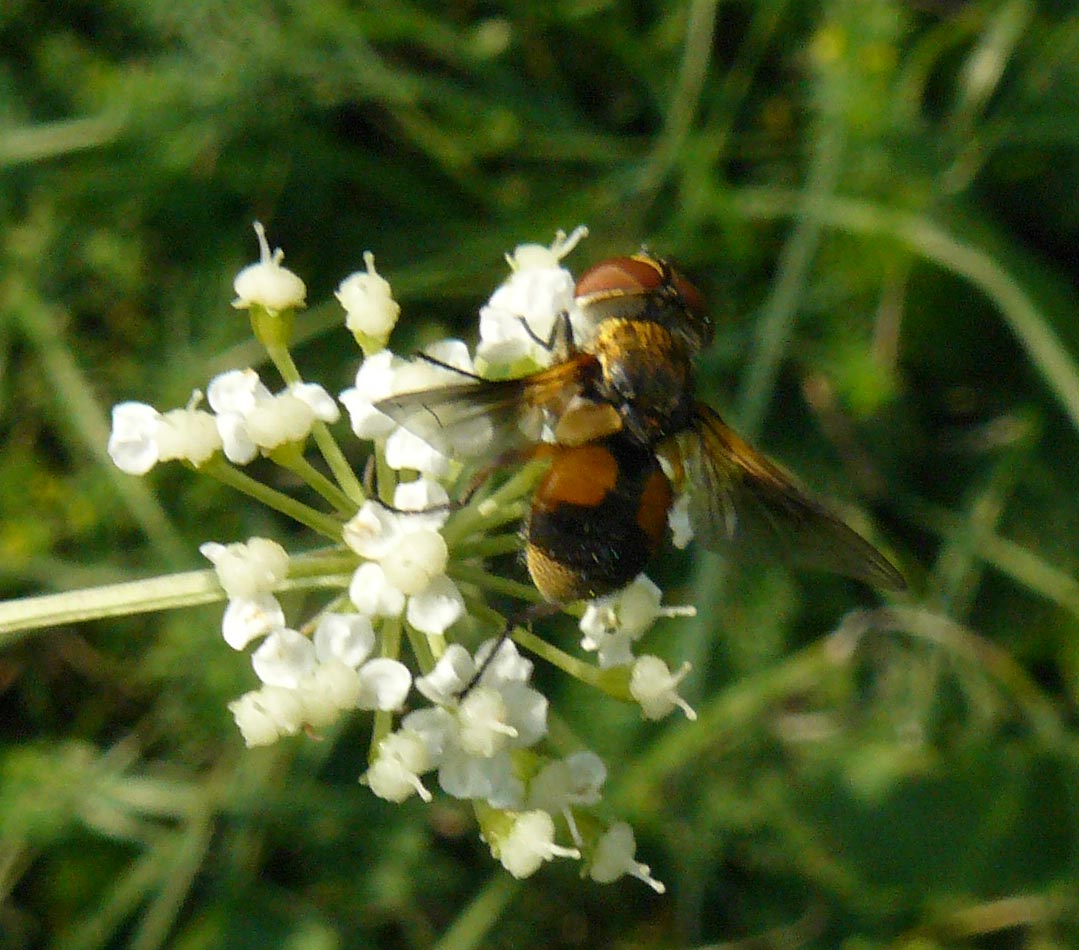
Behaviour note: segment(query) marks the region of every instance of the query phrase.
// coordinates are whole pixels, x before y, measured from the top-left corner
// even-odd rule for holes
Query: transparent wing
[[[594,357],[581,354],[570,360],[518,379],[490,381],[480,379],[391,396],[375,404],[376,408],[447,456],[457,458],[500,455],[538,441],[549,415],[559,416],[580,391],[583,380],[594,364]]]
[[[906,587],[905,579],[886,557],[829,509],[799,486],[794,479],[739,437],[710,407],[697,403],[693,428],[676,439],[688,482],[690,519],[696,536],[705,547],[745,560],[770,560],[837,573],[883,589],[900,590]]]

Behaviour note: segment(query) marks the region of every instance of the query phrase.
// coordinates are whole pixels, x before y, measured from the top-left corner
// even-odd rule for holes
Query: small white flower
[[[627,586],[612,594],[597,598],[589,603],[578,626],[584,634],[580,644],[585,651],[597,651],[599,666],[604,669],[633,663],[632,645],[651,628],[658,617],[695,616],[695,609],[691,607],[661,607],[661,589],[642,573]]]
[[[540,367],[550,363],[551,353],[543,344],[551,337],[555,322],[573,307],[574,277],[559,263],[588,232],[580,226],[568,238],[560,232],[550,248],[539,245],[521,245],[507,259],[512,271],[510,277],[497,289],[480,312],[480,341],[476,356],[488,367],[508,367],[525,359]]]
[[[271,630],[252,657],[253,668],[264,684],[262,690],[248,694],[230,706],[249,744],[267,744],[284,735],[294,734],[300,727],[323,728],[335,722],[343,710],[359,709],[391,711],[401,709],[411,686],[411,674],[401,662],[383,657],[370,658],[376,642],[369,618],[356,614],[323,614],[311,639],[281,625]]]
[[[416,679],[416,687],[423,696],[436,705],[449,705],[455,702],[458,696],[470,682],[476,670],[476,664],[463,646],[459,644],[450,644],[431,672]]]
[[[523,797],[523,786],[514,773],[509,752],[533,745],[546,734],[547,699],[526,684],[532,668],[508,641],[481,678],[461,700],[460,693],[468,686],[495,641],[490,641],[478,650],[474,660],[460,644],[451,644],[430,674],[416,680],[417,690],[437,706],[408,713],[401,724],[424,738],[432,761],[439,769],[439,784],[449,794],[460,798],[485,800],[494,807],[518,807]]]
[[[596,845],[589,869],[589,876],[598,883],[610,883],[627,874],[637,878],[652,888],[656,893],[663,894],[666,890],[665,885],[651,876],[650,867],[635,860],[636,843],[632,829],[626,822],[618,822],[611,826],[601,837]]]
[[[149,404],[130,401],[116,404],[112,410],[112,426],[108,443],[108,453],[117,467],[128,474],[143,475],[150,471],[159,460],[156,434],[161,414]]]
[[[572,805],[594,805],[600,801],[600,792],[607,775],[606,767],[598,755],[590,751],[582,751],[549,763],[533,778],[529,788],[528,806],[553,813],[565,810]]]
[[[498,691],[487,687],[477,686],[462,699],[457,709],[458,741],[462,750],[468,755],[483,758],[490,758],[503,749],[509,741],[519,737],[516,728],[507,722],[508,711],[504,698]]]
[[[313,635],[312,640],[319,663],[338,660],[353,668],[357,668],[367,660],[375,646],[375,633],[369,618],[360,614],[326,613],[320,620]]]
[[[237,296],[232,305],[238,309],[247,309],[253,306],[260,306],[272,314],[305,305],[306,288],[303,281],[295,274],[280,265],[285,253],[279,248],[271,253],[262,224],[256,221],[254,225],[260,249],[260,260],[240,271],[234,282],[234,290]]]
[[[607,775],[606,767],[598,756],[589,751],[582,751],[545,765],[534,777],[529,785],[527,804],[531,808],[537,808],[552,814],[561,813],[565,820],[576,845],[582,845],[582,838],[571,807],[594,805],[600,801],[600,792]]]
[[[443,434],[444,417],[436,413],[414,415],[410,420],[408,429],[401,427],[392,430],[385,443],[385,459],[388,466],[396,470],[412,469],[440,479],[450,471],[450,460],[437,447],[445,445]],[[437,363],[420,357],[396,368],[389,395],[424,391],[465,382],[475,374],[468,348],[460,340],[444,340],[427,347],[425,354]],[[457,459],[481,454],[488,447],[493,430],[490,421],[481,417],[464,422],[451,416],[448,421],[454,424],[453,454]]]
[[[214,418],[227,458],[235,464],[246,464],[254,459],[260,450],[270,451],[283,444],[302,441],[309,435],[315,420],[332,423],[340,416],[337,405],[321,385],[310,383],[296,383],[274,396],[262,383],[253,369],[227,371],[214,378],[208,386],[208,401],[215,414]]]
[[[406,529],[407,518],[375,501],[367,500],[343,527],[342,533],[345,544],[353,551],[362,557],[373,560],[379,560],[393,549]]]
[[[364,359],[356,374],[354,386],[342,392],[339,397],[349,414],[352,431],[362,439],[384,438],[394,430],[395,424],[392,419],[374,408],[374,404],[396,393],[395,382],[398,370],[405,363],[386,349]]]
[[[374,760],[362,779],[378,797],[399,804],[416,793],[425,803],[432,801],[432,795],[423,785],[419,776],[432,768],[426,742],[418,735],[407,728],[384,736],[379,743]]]
[[[379,563],[370,561],[360,565],[353,574],[349,587],[349,599],[359,612],[371,617],[384,616],[399,616],[406,608],[406,598],[403,593],[390,585],[386,580],[384,571]]]
[[[396,470],[411,469],[441,478],[449,471],[450,461],[431,444],[438,440],[439,421],[433,416],[428,420],[418,416],[412,426],[420,431],[411,431],[398,427],[394,421],[374,407],[378,402],[393,395],[426,390],[461,382],[467,377],[420,358],[406,363],[384,350],[365,359],[357,373],[354,386],[341,393],[340,400],[348,411],[352,428],[356,435],[364,439],[386,438],[385,455],[387,465]],[[474,369],[467,348],[460,340],[446,340],[428,347],[426,353],[432,358],[470,374]],[[476,427],[478,431],[489,431],[490,423],[483,419]]]
[[[541,867],[543,863],[557,857],[581,858],[579,849],[560,846],[554,843],[555,825],[549,813],[537,810],[520,813],[514,816],[508,832],[501,835],[491,835],[488,841],[492,853],[512,875],[518,879],[528,877]]]
[[[259,402],[244,419],[244,427],[249,438],[260,449],[271,451],[281,445],[304,439],[310,431],[315,417],[309,405],[287,392]]]
[[[363,256],[366,270],[354,273],[341,282],[335,295],[346,312],[346,326],[365,350],[373,346],[381,350],[387,341],[400,313],[400,307],[393,298],[390,285],[375,269],[373,253],[366,251]]]
[[[387,437],[384,455],[387,466],[396,471],[411,469],[436,478],[443,478],[450,473],[450,461],[447,456],[437,449],[428,438],[409,429],[398,427]]]
[[[293,690],[274,686],[264,686],[256,691],[248,692],[228,705],[247,746],[251,747],[271,744],[283,736],[296,734],[304,724],[304,713],[302,701]]]
[[[192,408],[177,408],[164,413],[159,420],[156,436],[160,461],[185,460],[198,467],[210,458],[214,453],[222,448],[222,443],[211,415],[203,410]]]
[[[653,720],[662,718],[679,707],[690,721],[697,719],[696,713],[683,698],[678,695],[676,688],[692,668],[688,661],[675,673],[671,672],[666,663],[657,656],[643,655],[637,659],[632,668],[629,689],[635,701],[641,705],[643,717]]]
[[[444,538],[436,530],[421,529],[403,533],[396,544],[385,553],[380,560],[387,582],[407,595],[418,594],[427,588],[435,578],[443,574],[448,563],[449,551]]]
[[[267,593],[250,597],[230,598],[223,615],[222,626],[223,637],[227,644],[236,650],[241,650],[257,638],[265,636],[272,630],[285,625],[285,615],[276,597]]]
[[[406,613],[406,620],[413,627],[421,632],[434,635],[443,633],[465,613],[464,599],[454,582],[448,576],[442,575],[434,578],[426,588],[408,598]]]
[[[335,722],[343,710],[358,708],[361,691],[360,677],[357,670],[339,660],[333,659],[316,664],[299,683],[296,690],[303,703],[305,723],[313,729],[327,728]]]
[[[362,665],[357,671],[359,679],[359,691],[355,701],[355,708],[387,711],[398,710],[403,706],[412,682],[411,674],[405,665],[389,658],[374,658]]]
[[[126,401],[113,407],[108,452],[116,466],[128,474],[144,475],[159,462],[184,460],[199,467],[223,446],[209,413],[195,408],[175,409],[163,414],[147,404]]]
[[[271,398],[271,393],[262,382],[254,369],[247,369],[227,371],[218,375],[211,380],[207,388],[207,401],[217,416],[233,413],[244,416],[251,412],[260,401]]]
[[[415,629],[428,634],[441,634],[464,613],[464,600],[456,586],[445,574],[449,553],[445,540],[438,531],[449,516],[448,509],[407,511],[410,506],[422,506],[430,502],[442,507],[448,499],[443,489],[433,483],[421,481],[398,486],[394,503],[402,511],[393,511],[375,502],[365,502],[343,529],[344,542],[360,556],[369,559],[357,569],[350,584],[350,596],[357,609],[370,615],[398,615],[407,605],[406,618]]]
[[[279,628],[268,635],[252,656],[252,664],[259,679],[267,685],[296,689],[305,678],[314,671],[318,661],[312,641],[293,629]]]
[[[307,382],[298,382],[290,385],[287,390],[290,395],[304,403],[311,411],[317,420],[330,424],[335,423],[340,417],[340,411],[333,397],[319,384]]]
[[[272,591],[287,578],[289,566],[288,554],[281,545],[269,539],[254,537],[245,542],[239,542],[225,545],[215,542],[206,542],[199,547],[200,553],[213,563],[219,582],[230,598],[251,599]]]

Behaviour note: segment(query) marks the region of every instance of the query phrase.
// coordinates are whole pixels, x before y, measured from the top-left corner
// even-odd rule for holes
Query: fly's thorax
[[[660,324],[634,319],[611,319],[604,322],[589,348],[599,362],[600,370],[595,383],[595,392],[587,394],[590,398],[613,405],[621,415],[625,431],[642,445],[651,446],[689,427],[691,423],[694,394],[692,371],[692,355],[682,338]]]

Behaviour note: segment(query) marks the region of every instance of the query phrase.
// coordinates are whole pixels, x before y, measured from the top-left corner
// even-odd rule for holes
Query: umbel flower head
[[[633,831],[622,821],[607,826],[596,818],[609,768],[588,749],[555,751],[548,743],[549,699],[532,683],[533,663],[502,635],[508,622],[484,603],[487,591],[532,593],[527,586],[487,573],[483,558],[520,548],[517,524],[526,512],[537,474],[531,466],[463,492],[489,452],[494,429],[482,413],[469,418],[451,449],[414,428],[403,428],[379,410],[380,399],[462,381],[463,377],[509,378],[548,364],[556,324],[569,317],[575,339],[585,340],[591,328],[574,312],[574,278],[562,262],[587,232],[560,233],[550,246],[523,245],[506,257],[511,271],[480,311],[478,346],[447,339],[428,348],[423,358],[405,359],[385,348],[401,310],[370,252],[362,254],[364,268],[342,280],[336,295],[357,345],[355,382],[335,400],[322,386],[302,378],[287,349],[294,315],[306,302],[306,289],[256,224],[260,258],[236,277],[234,307],[249,311],[252,327],[280,379],[271,383],[250,367],[237,366],[207,381],[184,408],[162,411],[135,401],[116,405],[108,450],[118,468],[143,476],[160,463],[180,461],[297,521],[312,533],[307,552],[289,552],[270,538],[206,542],[199,549],[212,565],[226,601],[221,636],[233,651],[249,651],[254,687],[228,705],[244,742],[251,748],[335,728],[344,715],[369,715],[372,737],[365,767],[356,768],[368,791],[390,802],[432,801],[437,792],[471,803],[482,838],[510,874],[524,878],[555,858],[582,861],[584,873],[598,883],[632,875],[662,893],[663,887],[636,858]],[[679,708],[689,719],[695,715],[676,690],[689,669],[686,663],[673,672],[663,659],[634,652],[656,619],[690,612],[662,606],[660,589],[642,575],[620,591],[587,604],[581,623],[582,647],[598,656],[595,667],[529,635],[529,647],[546,661],[656,720]],[[321,501],[317,506],[255,480],[244,468],[259,457],[286,469]],[[366,444],[377,482],[362,484],[330,428],[339,421],[341,404],[347,412],[351,436]],[[311,616],[291,616],[281,592],[304,588],[320,605]],[[552,431],[553,419],[533,419],[536,438]]]

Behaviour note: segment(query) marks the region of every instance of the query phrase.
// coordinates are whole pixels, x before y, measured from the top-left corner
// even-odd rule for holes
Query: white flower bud
[[[444,573],[448,560],[449,552],[444,538],[436,531],[424,529],[402,535],[395,546],[380,559],[387,581],[407,595],[416,594],[428,587],[435,578]]]
[[[268,634],[271,630],[285,626],[285,615],[277,599],[271,594],[261,594],[251,598],[230,598],[224,613],[222,623],[222,633],[227,644],[236,650],[243,650],[251,641]]]
[[[599,883],[610,883],[627,874],[637,878],[650,886],[656,893],[663,894],[666,890],[665,885],[651,876],[649,867],[634,860],[636,844],[632,829],[626,822],[618,822],[611,826],[597,842],[589,871],[591,878]]]
[[[380,348],[384,345],[397,321],[401,308],[393,298],[390,284],[378,274],[375,268],[373,254],[368,251],[363,254],[366,271],[353,273],[341,283],[335,295],[346,312],[346,325],[361,344],[375,345]]]
[[[296,734],[305,722],[303,704],[293,690],[274,686],[264,686],[260,690],[249,692],[228,705],[248,747],[271,744],[282,736]]]
[[[150,405],[137,402],[122,402],[112,408],[112,427],[108,444],[108,452],[113,462],[120,470],[132,475],[143,475],[150,471],[159,460],[159,450],[156,436],[161,417],[160,413]]]
[[[247,309],[253,306],[260,306],[271,313],[278,313],[284,310],[305,306],[306,288],[303,281],[295,274],[280,265],[285,253],[278,248],[271,254],[263,226],[257,221],[254,226],[258,239],[260,251],[260,261],[245,268],[235,277],[234,288],[237,296],[232,305],[238,309]]]
[[[252,656],[252,664],[258,678],[265,684],[295,689],[315,668],[317,663],[314,646],[309,639],[296,631],[288,628],[281,628],[270,633]]]
[[[207,542],[200,546],[199,551],[213,563],[221,585],[231,598],[253,598],[262,593],[270,592],[287,578],[289,563],[288,555],[282,546],[269,539],[255,537],[248,541],[224,545],[214,542]]]
[[[361,614],[326,613],[319,621],[312,638],[318,659],[322,664],[332,660],[338,660],[355,669],[367,660],[375,646],[375,633],[369,618]]]
[[[475,687],[462,700],[457,711],[459,727],[459,742],[463,751],[470,755],[489,759],[506,746],[507,740],[517,738],[517,730],[507,723],[508,711],[502,695],[496,690],[483,687]]]
[[[641,705],[644,717],[653,720],[662,718],[679,707],[690,721],[697,719],[696,713],[688,703],[677,694],[676,688],[689,672],[692,666],[687,662],[675,673],[671,672],[666,663],[657,656],[644,655],[638,658],[632,669],[629,690],[634,699]]]
[[[426,744],[420,736],[407,729],[386,736],[380,741],[375,759],[363,778],[374,794],[388,801],[399,803],[416,794],[427,803],[433,799],[418,777],[432,767]]]
[[[508,833],[499,839],[490,841],[492,852],[509,872],[518,879],[530,876],[545,862],[557,857],[580,858],[580,852],[575,848],[567,848],[554,844],[555,825],[552,818],[547,812],[535,810],[518,814]]]

